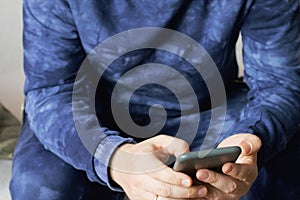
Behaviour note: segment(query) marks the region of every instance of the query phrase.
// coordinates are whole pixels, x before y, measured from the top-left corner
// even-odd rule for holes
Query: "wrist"
[[[108,186],[111,190],[115,191],[122,192],[122,189],[118,186],[115,183],[111,178],[110,175],[110,163],[112,156],[116,150],[117,149],[123,144],[130,143],[134,143],[134,140],[130,138],[123,138],[117,135],[107,135],[98,145],[95,152],[93,161],[94,169],[95,172],[98,177],[100,182]]]
[[[118,147],[112,155],[110,162],[109,173],[110,176],[113,181],[120,185],[120,180],[119,180],[122,173],[122,171],[121,169],[125,166],[121,166],[125,164],[126,164],[126,159],[125,161],[121,161],[124,160],[124,154],[121,152],[129,152],[129,149],[135,144],[125,143]]]

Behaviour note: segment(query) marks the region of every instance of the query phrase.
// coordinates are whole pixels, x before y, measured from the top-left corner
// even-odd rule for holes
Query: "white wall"
[[[0,65],[0,102],[8,109],[19,119],[21,119],[21,108],[24,97],[23,96],[23,86],[24,78],[23,71],[22,40],[22,0],[1,0],[0,3]]]

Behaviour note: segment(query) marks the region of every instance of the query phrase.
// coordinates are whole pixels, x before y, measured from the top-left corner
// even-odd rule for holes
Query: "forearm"
[[[241,116],[241,121],[237,125],[235,130],[230,134],[245,132],[256,134],[262,141],[263,146],[259,154],[262,162],[268,161],[285,148],[288,142],[293,136],[300,122],[300,86],[300,78],[299,74],[300,66],[300,24],[299,1],[294,0],[289,2],[282,3],[281,1],[256,1],[246,19],[242,30],[243,40],[243,48],[245,71],[245,80],[250,89],[248,96],[248,103],[243,110]]]

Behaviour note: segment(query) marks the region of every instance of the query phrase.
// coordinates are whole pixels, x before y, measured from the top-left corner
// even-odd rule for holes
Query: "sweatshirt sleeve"
[[[23,24],[24,68],[26,77],[25,88],[25,94],[26,100],[25,109],[31,129],[35,132],[36,136],[46,149],[52,152],[75,168],[86,172],[89,179],[107,185],[112,188],[108,176],[108,166],[110,158],[115,149],[123,143],[134,142],[129,138],[120,137],[118,132],[97,126],[93,126],[93,123],[89,124],[96,116],[88,115],[82,116],[82,123],[86,123],[88,128],[85,131],[87,135],[94,135],[91,140],[92,144],[95,148],[92,152],[88,150],[81,140],[75,127],[74,118],[72,112],[72,97],[73,87],[76,75],[79,68],[86,55],[82,47],[78,33],[73,18],[71,10],[66,1],[55,0],[51,1],[42,1],[24,0],[23,7]],[[95,160],[95,153],[101,156],[102,163]],[[80,99],[85,106],[89,106],[85,98]],[[82,106],[82,110],[87,109]]]
[[[261,164],[269,160],[285,148],[288,142],[299,128],[300,122],[300,21],[299,0],[282,1],[266,0],[261,1],[257,0],[253,4],[245,20],[242,28],[243,48],[243,55],[245,70],[245,80],[250,89],[248,96],[248,103],[242,113],[241,120],[235,129],[231,134],[240,133],[252,133],[257,135],[261,138],[263,146],[259,154],[259,163]]]

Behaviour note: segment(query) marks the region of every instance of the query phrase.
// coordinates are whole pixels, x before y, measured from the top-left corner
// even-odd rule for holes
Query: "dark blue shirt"
[[[86,56],[100,43],[114,35],[130,29],[145,27],[162,27],[172,29],[183,33],[192,38],[204,47],[216,64],[222,76],[224,83],[228,85],[236,79],[238,69],[235,59],[235,46],[238,36],[241,30],[243,41],[243,56],[245,68],[245,80],[250,89],[248,97],[249,101],[242,113],[241,119],[233,132],[222,134],[221,139],[236,133],[254,133],[262,139],[263,145],[260,155],[261,166],[285,148],[300,122],[300,17],[298,0],[272,1],[261,0],[195,1],[167,0],[153,1],[132,0],[128,1],[74,0],[59,0],[43,1],[24,0],[24,66],[26,77],[25,89],[26,99],[25,109],[31,127],[40,141],[45,147],[76,168],[86,171],[91,180],[107,184],[113,189],[117,189],[110,184],[107,168],[109,160],[116,147],[125,142],[135,142],[132,138],[120,133],[115,126],[107,105],[111,91],[118,78],[132,67],[141,63],[156,62],[172,65],[184,75],[193,77],[193,72],[190,68],[181,58],[173,57],[165,52],[157,50],[146,50],[134,52],[128,55],[112,66],[104,78],[107,95],[97,94],[95,98],[99,100],[96,107],[100,122],[103,126],[103,130],[86,130],[87,134],[91,131],[100,131],[94,142],[97,146],[96,154],[101,155],[106,163],[102,164],[94,161],[93,155],[88,152],[79,138],[74,124],[72,112],[72,91],[77,72]],[[203,80],[195,78],[193,82],[200,103],[205,109],[209,96]],[[148,112],[136,106],[133,110],[133,118],[142,119],[140,123],[146,123]],[[176,118],[178,109],[166,99],[165,105]],[[149,97],[149,100],[137,99],[138,102],[153,104],[156,101]],[[84,122],[89,123],[89,116],[84,116]],[[129,62],[125,62],[126,58],[130,58]]]

